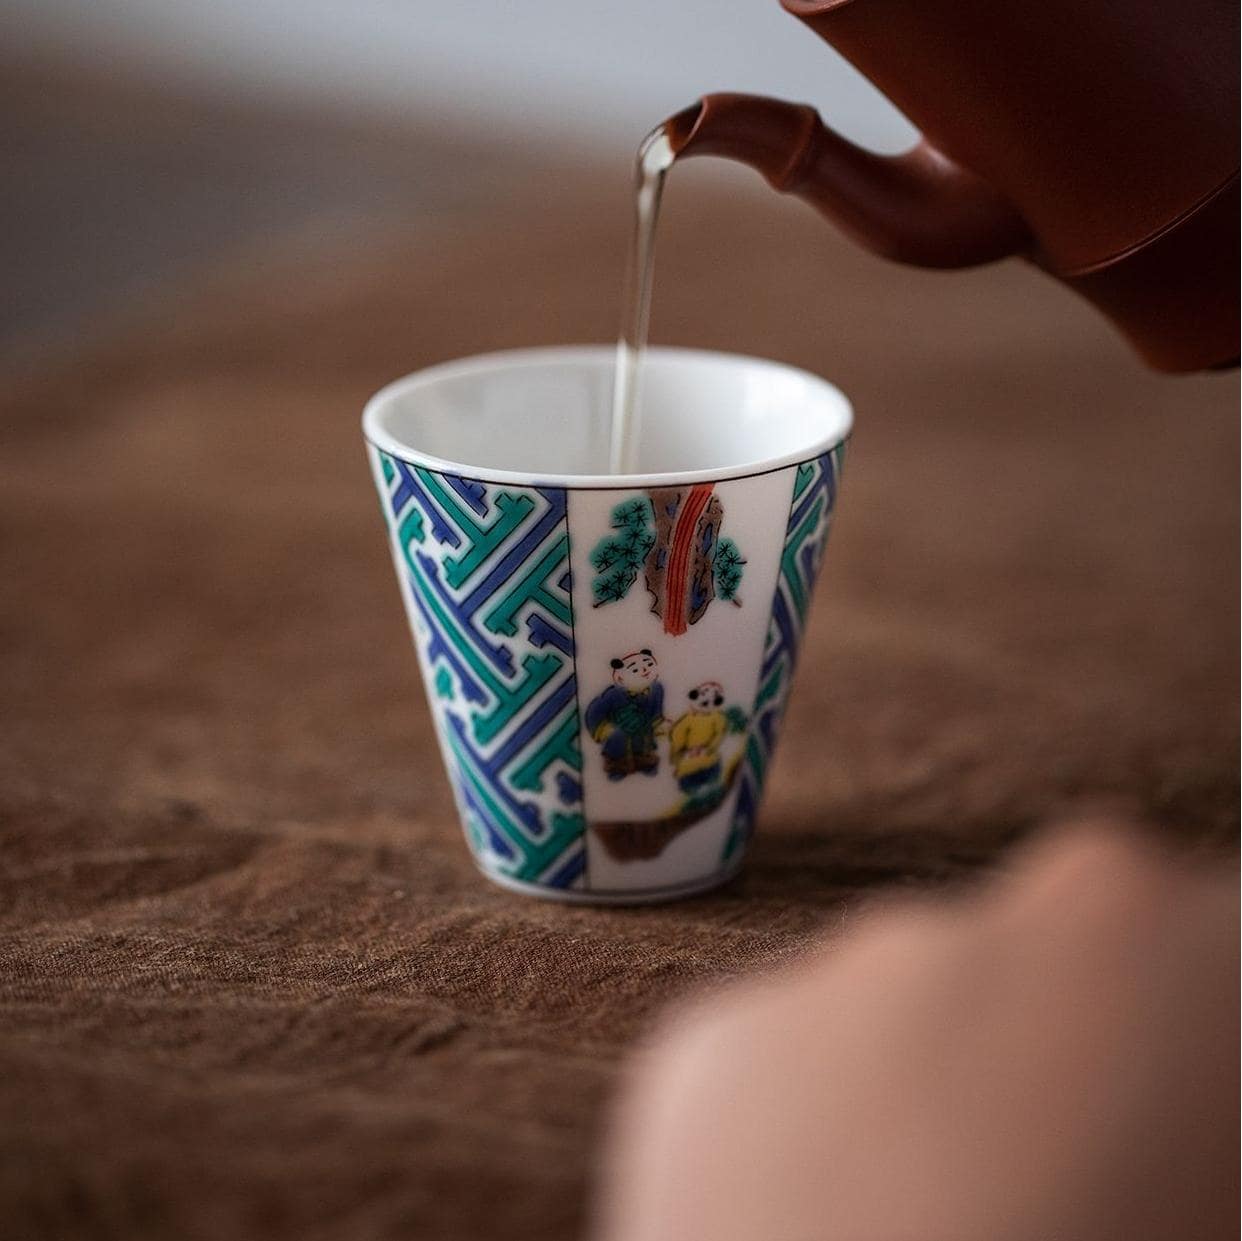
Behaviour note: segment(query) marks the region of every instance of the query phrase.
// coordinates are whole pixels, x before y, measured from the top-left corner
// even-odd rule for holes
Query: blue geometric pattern
[[[577,886],[586,870],[565,491],[560,489],[499,486],[433,472],[379,452],[386,517],[397,553],[413,624],[429,677],[428,694],[439,724],[457,799],[472,847],[483,868],[517,880],[559,888]]]
[[[818,458],[797,467],[783,553],[749,733],[731,828],[723,853],[726,862],[736,856],[749,840],[788,697],[807,614],[837,497],[845,455],[844,442]]]

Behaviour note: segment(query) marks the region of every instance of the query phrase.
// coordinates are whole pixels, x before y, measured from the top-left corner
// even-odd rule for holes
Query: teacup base
[[[744,859],[740,857],[726,867],[706,877],[685,883],[650,889],[591,891],[548,887],[513,879],[479,867],[480,872],[488,879],[499,886],[524,895],[564,904],[607,906],[638,906],[681,900],[702,894],[726,884],[740,872]]]

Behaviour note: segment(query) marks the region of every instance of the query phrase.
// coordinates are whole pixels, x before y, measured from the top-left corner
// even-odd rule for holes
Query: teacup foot
[[[514,879],[494,873],[479,866],[480,872],[488,879],[499,886],[521,894],[559,903],[582,905],[615,906],[635,906],[661,903],[694,897],[722,886],[734,878],[741,869],[744,859],[739,858],[726,867],[704,878],[659,888],[626,890],[621,889],[595,890],[553,888]]]

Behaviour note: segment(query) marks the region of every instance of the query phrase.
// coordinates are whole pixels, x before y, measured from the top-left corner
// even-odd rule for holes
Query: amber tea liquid
[[[636,159],[636,201],[635,224],[627,274],[621,329],[617,349],[610,437],[610,473],[634,473],[637,469],[637,450],[641,424],[641,369],[648,336],[656,227],[665,176],[675,157],[666,127],[663,123],[643,140]]]

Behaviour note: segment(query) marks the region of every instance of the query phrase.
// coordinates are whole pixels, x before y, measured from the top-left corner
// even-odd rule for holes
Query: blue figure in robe
[[[657,736],[668,729],[663,713],[664,690],[659,680],[657,660],[649,649],[644,648],[611,660],[613,683],[587,705],[585,716],[588,730],[601,747],[605,770],[610,780],[617,781],[636,772],[651,776],[658,772]]]

